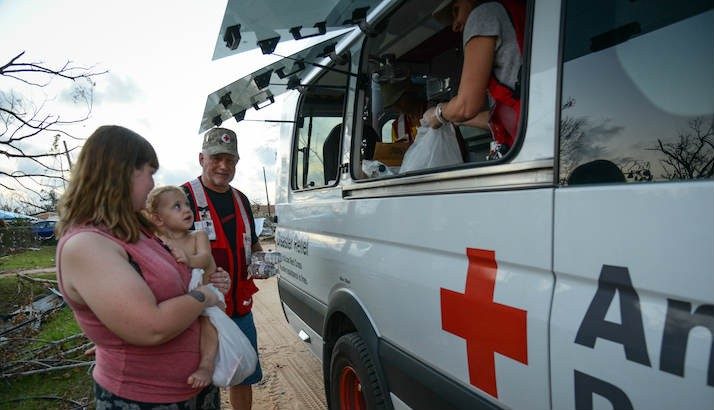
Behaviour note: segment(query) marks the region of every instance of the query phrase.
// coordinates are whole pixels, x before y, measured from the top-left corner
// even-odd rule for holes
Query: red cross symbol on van
[[[494,251],[467,248],[468,268],[464,294],[442,288],[441,295],[442,329],[466,339],[470,383],[494,397],[498,398],[494,354],[498,353],[527,365],[527,311],[498,303],[493,301],[497,268]]]

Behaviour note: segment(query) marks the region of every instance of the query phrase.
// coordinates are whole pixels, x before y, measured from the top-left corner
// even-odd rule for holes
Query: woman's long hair
[[[120,126],[111,125],[99,127],[86,141],[72,170],[70,182],[58,205],[59,221],[56,234],[60,237],[71,227],[81,225],[91,225],[105,227],[116,237],[126,242],[135,242],[139,239],[142,228],[149,228],[151,224],[140,212],[134,210],[132,200],[132,188],[134,171],[148,164],[157,169],[159,165],[155,151],[149,142],[137,133]]]

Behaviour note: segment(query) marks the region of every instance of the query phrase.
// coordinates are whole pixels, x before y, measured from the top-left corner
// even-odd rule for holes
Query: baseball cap
[[[423,85],[413,83],[408,79],[392,83],[384,83],[380,85],[380,92],[382,99],[382,106],[385,108],[389,108],[398,102],[400,98],[405,97],[408,99],[418,101],[425,101],[426,97]]]
[[[205,133],[204,136],[202,147],[203,152],[208,155],[225,154],[233,155],[237,158],[239,157],[237,149],[237,136],[234,131],[224,128],[213,128]]]
[[[394,105],[404,94],[409,86],[409,81],[401,81],[396,83],[387,83],[381,84],[380,89],[382,99],[382,103],[383,107],[388,108]]]

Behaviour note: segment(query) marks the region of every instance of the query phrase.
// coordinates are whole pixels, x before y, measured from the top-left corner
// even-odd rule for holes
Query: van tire
[[[334,410],[363,409],[390,409],[386,399],[387,388],[380,382],[372,355],[367,346],[357,332],[342,335],[337,341],[332,352],[330,366],[330,391],[328,392],[330,400],[330,408]]]

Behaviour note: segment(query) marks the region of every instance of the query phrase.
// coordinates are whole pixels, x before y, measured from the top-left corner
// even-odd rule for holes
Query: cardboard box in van
[[[377,142],[375,146],[374,159],[375,160],[379,161],[388,166],[400,166],[403,158],[410,145],[409,142],[403,142],[387,143]]]

